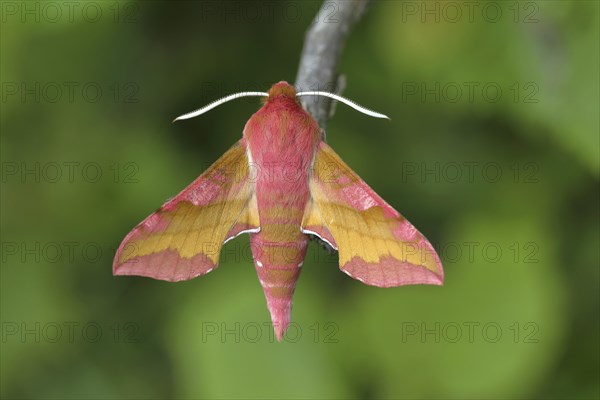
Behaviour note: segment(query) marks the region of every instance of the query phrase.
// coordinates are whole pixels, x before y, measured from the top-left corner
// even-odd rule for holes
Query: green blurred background
[[[598,398],[599,394],[599,147],[599,7],[597,2],[377,2],[351,34],[338,69],[347,76],[346,97],[390,116],[392,121],[373,120],[340,104],[328,127],[328,142],[361,177],[430,239],[443,259],[446,275],[445,287],[370,288],[338,271],[337,257],[312,244],[295,295],[292,326],[284,343],[273,341],[265,299],[247,251],[247,235],[226,244],[219,269],[203,278],[175,284],[134,277],[112,277],[111,264],[115,249],[130,229],[195,178],[239,138],[245,122],[260,105],[257,99],[237,100],[194,120],[171,124],[172,118],[235,91],[264,90],[279,80],[294,81],[305,31],[321,2],[23,2],[3,1],[1,34],[2,142],[1,394],[3,398],[549,398]],[[336,24],[336,8],[332,5],[317,17]]]

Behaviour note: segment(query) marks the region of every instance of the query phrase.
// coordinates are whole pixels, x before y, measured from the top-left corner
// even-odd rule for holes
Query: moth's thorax
[[[288,88],[281,88],[282,92],[269,98],[260,110],[255,113],[246,124],[243,134],[247,142],[252,161],[259,165],[265,163],[280,162],[311,163],[321,136],[317,122],[304,110],[296,98],[287,96],[293,91],[293,86]]]

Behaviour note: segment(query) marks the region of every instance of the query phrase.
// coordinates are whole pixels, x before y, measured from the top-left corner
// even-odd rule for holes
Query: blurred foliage
[[[321,2],[76,2],[71,15],[66,2],[2,2],[1,38],[2,267],[1,272],[1,395],[9,398],[599,398],[599,189],[599,7],[597,2],[475,2],[472,14],[461,2],[377,2],[351,35],[339,68],[349,80],[345,95],[391,117],[391,122],[370,119],[340,104],[328,128],[328,142],[376,191],[425,233],[440,251],[446,270],[446,286],[382,289],[365,286],[337,271],[337,257],[312,244],[296,292],[292,327],[285,342],[273,343],[264,297],[247,252],[247,236],[227,244],[219,270],[197,280],[174,284],[133,277],[111,277],[112,256],[121,239],[134,225],[194,179],[241,135],[241,129],[259,105],[252,98],[229,103],[197,119],[171,125],[172,118],[237,90],[265,90],[280,79],[293,82],[305,31]],[[320,16],[335,24],[335,8]]]

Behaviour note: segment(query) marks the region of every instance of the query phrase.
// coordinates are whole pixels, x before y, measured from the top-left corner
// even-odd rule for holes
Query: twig
[[[344,45],[353,25],[360,20],[365,13],[371,0],[326,0],[306,33],[304,46],[301,56],[296,82],[296,86],[299,90],[308,91],[320,90],[340,93],[343,89],[344,81],[337,78],[336,73],[337,65],[341,56]],[[330,115],[331,101],[315,96],[309,96],[302,99],[302,103],[307,111],[316,119],[322,129],[326,127]]]

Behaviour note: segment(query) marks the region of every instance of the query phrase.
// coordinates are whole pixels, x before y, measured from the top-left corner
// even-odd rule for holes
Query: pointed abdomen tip
[[[274,330],[277,341],[280,342],[282,341],[284,335],[287,328],[287,326],[279,325],[281,324],[277,324],[275,325],[274,326]]]
[[[277,307],[272,304],[269,304],[269,309],[271,316],[273,327],[277,341],[281,342],[290,323],[291,304],[289,303],[281,307],[282,306]]]

